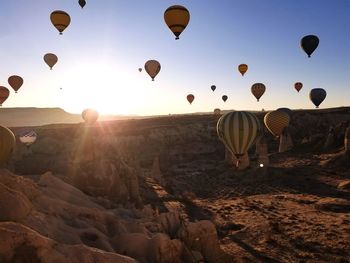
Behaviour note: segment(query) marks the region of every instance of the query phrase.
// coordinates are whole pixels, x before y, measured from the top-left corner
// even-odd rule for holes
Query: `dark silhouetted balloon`
[[[303,85],[301,82],[296,82],[294,85],[295,88],[298,92],[302,89]]]
[[[142,72],[142,68],[139,68],[138,71],[141,72]]]
[[[302,38],[300,44],[305,53],[309,56],[307,57],[311,57],[311,54],[315,51],[319,44],[319,39],[317,36],[313,35],[307,35]]]
[[[261,83],[256,83],[252,85],[251,90],[252,93],[256,98],[258,102],[259,100],[264,93],[266,89],[265,85]]]
[[[69,25],[71,20],[69,14],[65,12],[60,10],[56,10],[51,13],[50,18],[53,25],[54,25],[61,35],[62,35],[62,33]]]
[[[179,39],[180,34],[182,33],[188,24],[190,19],[190,14],[188,10],[183,6],[179,5],[175,5],[173,6],[169,6],[164,13],[164,19],[166,24],[176,37],[175,39]]]
[[[79,0],[78,2],[82,9],[86,4],[86,1],[84,0]]]
[[[283,111],[288,114],[290,118],[292,117],[293,113],[293,111],[291,109],[284,107],[280,108],[278,108],[277,111]]]
[[[155,60],[150,60],[146,62],[144,67],[146,71],[152,79],[153,82],[154,80],[154,79],[157,75],[159,72],[161,68],[161,66],[159,62]]]
[[[6,101],[10,94],[10,92],[6,87],[0,86],[0,106],[2,106],[2,104]]]
[[[9,85],[15,90],[15,93],[17,93],[17,92],[23,84],[23,78],[19,76],[15,75],[13,75],[9,77],[8,80]]]
[[[215,91],[216,87],[215,85],[212,85],[211,88],[212,91]]]
[[[222,99],[225,103],[228,98],[228,96],[226,95],[224,95],[223,94]]]
[[[187,99],[190,104],[192,104],[192,102],[193,102],[195,97],[194,96],[193,94],[189,94],[188,96],[187,94]]]
[[[325,90],[321,88],[315,88],[310,91],[309,96],[310,99],[316,107],[317,108],[319,108],[319,105],[323,102],[326,97],[327,94]]]

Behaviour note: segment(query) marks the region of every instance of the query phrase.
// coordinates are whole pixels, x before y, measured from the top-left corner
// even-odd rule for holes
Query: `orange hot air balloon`
[[[59,32],[60,35],[62,35],[62,33],[69,25],[71,20],[69,14],[65,12],[60,10],[55,10],[57,11],[53,11],[50,16],[50,19],[52,23],[56,28]]]
[[[190,13],[184,6],[178,5],[168,7],[164,13],[164,19],[166,24],[176,37],[175,39],[177,40],[188,24],[190,19]]]
[[[247,71],[248,69],[248,65],[246,64],[240,64],[238,67],[239,72],[242,74],[243,77],[244,75]]]
[[[82,117],[84,120],[86,124],[92,124],[96,122],[99,116],[99,114],[96,110],[92,109],[85,109],[82,113]]]
[[[192,104],[192,102],[193,102],[195,97],[194,96],[193,94],[189,94],[188,96],[187,94],[187,99],[190,104]]]
[[[302,89],[303,85],[301,82],[296,82],[294,85],[295,88],[298,92]]]
[[[15,75],[13,75],[9,77],[8,80],[9,85],[15,90],[15,93],[17,93],[17,92],[23,84],[23,78],[19,76]]]
[[[145,68],[146,71],[152,79],[153,82],[154,80],[154,79],[160,71],[161,70],[161,66],[159,62],[155,60],[148,60],[145,64],[144,68]]]
[[[2,104],[6,101],[9,96],[10,92],[6,87],[0,86],[0,106],[2,106]]]
[[[290,117],[288,113],[284,111],[280,110],[275,110],[277,111],[272,111],[268,113],[264,116],[264,121],[265,125],[272,134],[277,137],[280,136],[285,128],[288,127],[290,121]]]
[[[252,85],[251,90],[252,93],[256,98],[258,102],[259,100],[264,93],[266,89],[265,85],[261,83],[256,83]]]
[[[48,54],[45,54],[43,60],[44,58],[45,63],[50,67],[50,70],[52,70],[52,67],[57,63],[58,59],[58,57],[54,54],[50,53],[46,53]]]

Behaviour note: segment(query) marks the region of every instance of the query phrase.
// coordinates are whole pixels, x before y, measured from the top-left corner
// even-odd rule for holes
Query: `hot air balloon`
[[[6,164],[9,159],[15,148],[16,142],[15,136],[11,130],[5,127],[1,126],[0,127],[0,165]]]
[[[281,135],[284,129],[289,126],[290,119],[289,115],[285,111],[277,110],[276,111],[272,111],[267,113],[264,117],[264,121],[265,125],[270,132],[275,136],[277,137]]]
[[[82,113],[82,117],[84,120],[86,124],[92,124],[96,122],[99,116],[99,114],[96,110],[92,109],[85,109]]]
[[[295,88],[298,92],[302,89],[303,85],[301,82],[296,82],[294,85]]]
[[[310,99],[316,107],[317,108],[319,108],[319,105],[323,102],[326,97],[327,94],[325,90],[321,88],[315,88],[310,91],[309,96]]]
[[[252,85],[251,90],[252,93],[256,98],[258,102],[259,100],[264,93],[266,89],[265,85],[261,83],[256,83]]]
[[[149,60],[145,63],[145,65],[144,67],[146,71],[152,79],[153,82],[154,80],[154,79],[159,72],[161,68],[161,66],[159,62],[155,60]]]
[[[190,13],[184,6],[178,5],[168,7],[164,13],[164,18],[165,22],[171,31],[173,32],[176,37],[175,39],[179,39],[180,34],[182,33],[188,24],[190,19]]]
[[[0,106],[2,106],[2,104],[6,101],[9,96],[10,92],[6,87],[0,86]]]
[[[289,116],[291,118],[293,114],[293,111],[291,109],[284,107],[280,108],[279,108],[275,111],[282,111],[286,112]]]
[[[311,57],[311,55],[315,50],[318,47],[319,43],[319,39],[317,36],[313,35],[307,35],[302,38],[300,43],[301,47],[308,56],[309,57]]]
[[[35,131],[31,130],[22,130],[21,133],[20,131],[18,136],[20,141],[20,142],[27,146],[27,148],[35,142],[37,138],[37,135]]]
[[[222,99],[225,103],[228,98],[228,96],[226,95],[224,95],[223,94]]]
[[[52,70],[52,67],[57,63],[58,59],[58,58],[55,54],[49,53],[48,53],[44,55],[44,60],[46,64],[50,67],[50,70]]]
[[[218,116],[219,115],[221,114],[221,110],[219,108],[215,108],[214,111],[214,115]]]
[[[259,121],[257,117],[253,114],[248,112],[242,111],[236,111],[227,113],[220,118],[217,123],[217,133],[219,138],[224,144],[228,150],[238,158],[242,157],[255,142],[258,136],[261,132],[261,126]]]
[[[84,0],[79,0],[78,2],[82,9],[86,4],[86,1]]]
[[[142,68],[139,68],[138,71],[141,72],[142,72]]]
[[[62,35],[62,33],[69,25],[71,20],[69,14],[68,14],[65,12],[60,10],[56,10],[51,13],[50,18],[52,23],[56,28],[59,32],[60,35]]]
[[[188,96],[187,94],[187,99],[190,104],[192,104],[192,103],[194,99],[195,98],[193,94],[189,94]]]
[[[211,88],[212,91],[215,91],[216,87],[215,85],[212,85]]]
[[[239,72],[242,74],[243,77],[244,75],[247,71],[248,69],[248,65],[246,64],[240,64],[238,67]]]
[[[19,89],[23,84],[23,78],[19,76],[15,75],[13,75],[9,77],[8,80],[9,85],[15,90],[15,92],[16,94]]]

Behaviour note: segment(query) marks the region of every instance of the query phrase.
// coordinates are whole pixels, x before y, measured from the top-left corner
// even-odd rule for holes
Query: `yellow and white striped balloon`
[[[238,158],[244,155],[253,144],[255,143],[258,136],[261,132],[261,126],[259,121],[257,117],[253,114],[248,112],[242,111],[236,111],[234,112],[230,112],[224,115],[218,120],[217,125],[217,133],[219,138],[224,144],[228,150]]]
[[[285,111],[277,110],[276,111],[272,111],[266,114],[264,118],[264,121],[265,125],[270,132],[275,136],[280,136],[285,128],[289,126],[290,118],[290,116]]]

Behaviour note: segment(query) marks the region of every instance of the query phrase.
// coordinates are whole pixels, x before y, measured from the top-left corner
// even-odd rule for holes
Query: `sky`
[[[319,108],[349,106],[350,88],[350,1],[346,0],[191,0],[185,1],[151,0],[86,0],[86,6],[82,9],[76,0],[0,0],[0,20],[2,25],[0,36],[0,85],[10,88],[11,94],[2,107],[59,107],[71,113],[80,113],[86,108],[94,108],[102,114],[162,115],[212,111],[216,108],[240,110],[271,110],[281,107],[288,107],[292,109],[309,109],[315,107],[308,98],[311,88],[324,88],[328,95]],[[190,22],[178,41],[163,20],[164,11],[170,6],[177,4],[185,6],[190,11]],[[62,10],[70,14],[71,20],[69,27],[60,35],[50,21],[50,13],[55,10]],[[300,46],[301,37],[311,34],[317,35],[321,41],[318,47],[309,59]],[[144,70],[140,73],[137,68],[143,68],[146,61],[152,59],[159,60],[162,69],[153,82]],[[24,84],[16,95],[7,82],[10,75],[23,76]],[[251,93],[251,85],[257,82],[265,83],[266,91],[258,103]],[[51,71],[42,59],[45,53],[55,53],[58,57],[58,62]],[[242,63],[248,64],[249,68],[243,78],[236,67]],[[304,86],[299,93],[294,89],[294,82],[302,82]],[[190,93],[196,96],[191,106],[187,101],[186,97]],[[222,95],[229,96],[225,104],[222,100]],[[216,85],[216,90],[212,92],[211,85]]]

